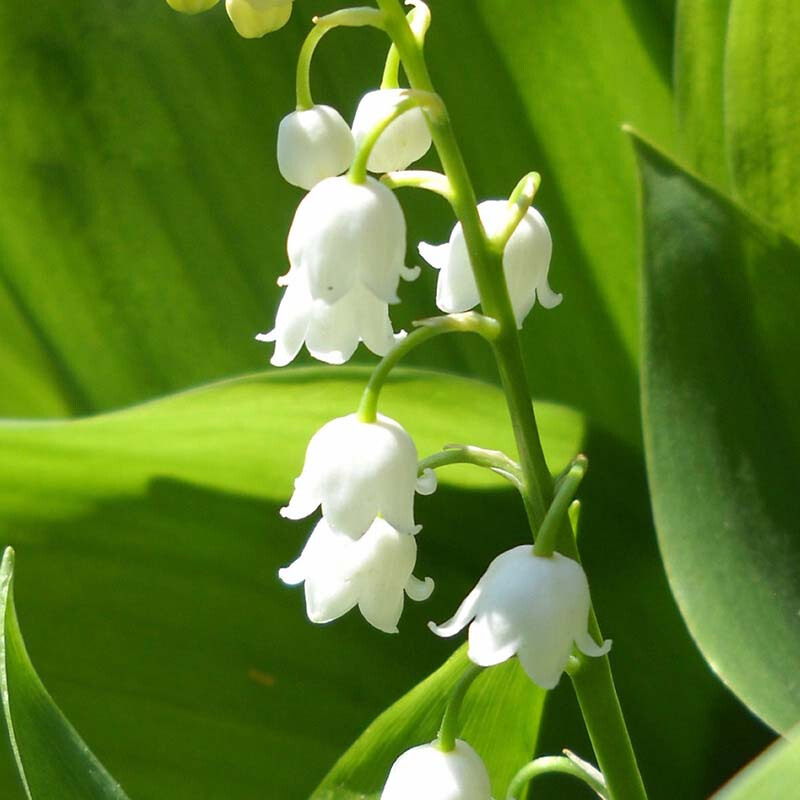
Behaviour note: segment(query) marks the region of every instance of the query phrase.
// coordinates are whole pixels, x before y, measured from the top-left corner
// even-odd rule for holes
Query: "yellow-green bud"
[[[166,0],[170,7],[177,11],[188,14],[197,14],[208,10],[217,4],[218,0]]]
[[[288,22],[292,11],[292,0],[280,0],[226,0],[226,10],[237,32],[244,38],[258,38],[282,27]]]

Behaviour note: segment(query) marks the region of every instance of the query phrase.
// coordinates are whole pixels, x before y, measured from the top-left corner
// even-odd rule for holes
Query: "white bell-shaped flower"
[[[328,178],[315,185],[298,206],[288,235],[287,248],[291,269],[306,272],[310,296],[332,304],[349,292],[358,281],[376,296],[388,303],[398,302],[397,289],[400,277],[414,279],[419,272],[405,268],[406,226],[401,207],[393,192],[369,176],[364,183],[354,183],[346,176]]]
[[[484,763],[472,747],[462,740],[456,740],[455,747],[452,751],[444,752],[434,743],[414,747],[405,752],[394,762],[379,800],[491,800],[490,780]]]
[[[354,151],[354,143],[350,128],[337,110],[327,105],[315,105],[311,108],[297,110],[284,117],[279,125],[277,143],[277,156],[279,171],[288,183],[308,190],[325,178],[336,176],[346,171],[352,162]]]
[[[420,108],[413,108],[403,113],[388,126],[381,134],[370,153],[367,164],[368,170],[379,173],[402,170],[425,155],[431,146],[431,135],[425,116]],[[391,114],[400,102],[408,97],[407,91],[400,89],[383,89],[369,92],[362,97],[357,108],[352,128],[357,148],[377,125]]]
[[[226,9],[229,17],[237,33],[244,38],[259,38],[270,32],[277,30],[287,24],[292,12],[292,0],[247,0],[226,0]]]
[[[187,14],[197,14],[210,9],[220,0],[167,0],[168,5],[175,10]]]
[[[332,304],[312,298],[308,288],[307,276],[304,270],[296,269],[279,279],[279,284],[287,287],[278,309],[274,329],[256,336],[256,340],[275,343],[275,350],[270,361],[273,366],[280,367],[287,365],[296,357],[304,343],[312,357],[330,364],[339,365],[349,361],[361,340],[374,354],[385,356],[395,343],[406,335],[404,331],[394,335],[388,311],[388,304],[374,295],[360,283],[355,283],[348,293]]]
[[[368,531],[356,541],[346,534],[332,530],[324,516],[315,528],[298,559],[278,572],[281,580],[290,585],[304,583],[307,613],[312,622],[324,624],[340,617],[357,605],[365,619],[376,628],[387,633],[396,633],[406,594],[413,600],[422,601],[429,597],[434,587],[433,579],[418,580],[412,573],[416,563],[417,549],[415,536],[397,531],[383,519],[375,519]]]
[[[332,528],[353,538],[363,535],[379,515],[393,527],[404,534],[415,534],[419,529],[414,520],[413,507],[415,492],[428,494],[436,490],[435,474],[429,469],[421,479],[417,478],[418,464],[417,451],[412,439],[399,423],[380,414],[374,423],[361,421],[355,413],[330,421],[314,434],[308,446],[301,475],[295,480],[295,489],[288,505],[280,510],[281,515],[290,519],[300,519],[310,515],[321,505],[324,517]]]
[[[469,628],[469,657],[476,665],[491,666],[503,662],[516,654],[529,677],[542,688],[551,689],[556,686],[571,654],[574,643],[586,656],[604,656],[612,646],[609,639],[599,646],[587,631],[590,603],[589,587],[583,568],[575,561],[557,553],[549,557],[536,556],[531,545],[521,545],[496,557],[476,586],[464,600],[452,619],[440,626],[430,624],[431,629],[439,636],[447,637],[455,635],[474,619]]]
[[[552,240],[547,226],[539,211],[530,207],[506,244],[503,256],[503,267],[517,324],[519,328],[537,299],[544,308],[553,308],[561,302],[562,295],[553,292],[548,283],[548,273],[552,249]],[[419,254],[439,271],[436,301],[438,308],[447,313],[468,311],[479,303],[479,294],[470,262],[461,224],[457,222],[447,243],[437,246],[422,242],[419,246]],[[478,207],[480,218],[488,236],[494,236],[502,230],[508,217],[508,202],[504,200],[491,200],[480,203]]]

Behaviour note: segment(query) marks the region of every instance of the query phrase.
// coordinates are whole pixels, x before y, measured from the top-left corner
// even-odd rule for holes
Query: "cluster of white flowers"
[[[293,4],[292,0],[225,0],[226,11],[237,33],[244,38],[259,38],[284,26],[291,16]],[[188,14],[197,14],[208,10],[216,5],[220,0],[167,0],[168,5],[177,11]]]
[[[334,365],[348,361],[361,341],[377,355],[386,355],[405,334],[394,332],[387,308],[398,301],[399,279],[414,280],[420,271],[406,267],[406,223],[394,193],[377,179],[350,167],[356,162],[373,173],[401,171],[426,154],[432,144],[428,120],[419,107],[398,114],[410,94],[403,89],[370,91],[360,101],[351,127],[333,107],[318,104],[292,112],[280,124],[277,144],[279,171],[288,182],[307,191],[294,216],[287,242],[289,272],[277,281],[285,288],[273,330],[256,338],[275,343],[271,364],[288,365],[305,345],[311,356]],[[436,489],[435,475],[428,469],[420,478],[416,446],[401,424],[379,415],[373,421],[353,414],[328,422],[312,437],[291,499],[280,513],[291,520],[304,519],[321,508],[321,517],[297,560],[278,572],[284,583],[304,586],[308,619],[326,624],[356,607],[370,624],[386,633],[396,633],[406,596],[419,601],[429,598],[434,580],[414,577],[419,527],[414,516],[415,493],[428,494]],[[469,624],[469,658],[480,666],[493,666],[516,655],[530,678],[545,689],[557,685],[575,645],[586,655],[599,656],[607,652],[611,642],[598,645],[588,632],[590,605],[587,579],[580,564],[559,554],[538,557],[530,544],[499,554],[449,622],[429,627],[440,636],[453,636]],[[487,768],[469,745],[459,739],[448,752],[436,743],[414,747],[396,760],[381,795],[382,800],[492,800]],[[555,307],[562,298],[548,287],[548,272],[553,242],[540,212],[528,207],[503,249],[503,267],[518,327],[538,300],[545,309]],[[445,245],[419,244],[420,255],[439,271],[435,304],[446,313],[465,312],[481,302],[460,222]],[[507,200],[489,200],[477,207],[488,238],[503,236],[511,214]]]

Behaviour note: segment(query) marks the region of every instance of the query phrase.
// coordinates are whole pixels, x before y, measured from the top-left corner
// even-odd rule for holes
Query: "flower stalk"
[[[514,314],[503,273],[502,256],[488,239],[479,218],[475,193],[447,114],[430,120],[432,137],[453,193],[453,206],[462,226],[480,297],[483,312],[497,321],[500,329],[493,345],[501,381],[506,397],[519,455],[525,504],[532,530],[539,531],[553,498],[553,482],[544,457],[529,391]],[[646,795],[617,697],[607,657],[581,659],[581,666],[572,677],[579,703],[601,768],[606,778],[610,797],[614,800],[644,800]],[[412,89],[435,92],[421,49],[397,0],[376,0],[384,16],[385,29],[395,44]],[[578,559],[577,548],[567,515],[561,515],[562,521],[557,528],[558,549],[571,558]],[[596,618],[590,613],[590,631],[596,639],[600,636]]]

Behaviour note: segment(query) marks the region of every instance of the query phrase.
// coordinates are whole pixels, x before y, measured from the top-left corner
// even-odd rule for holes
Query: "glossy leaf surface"
[[[764,226],[641,141],[635,140],[642,172],[644,229],[644,349],[647,364],[643,378],[644,425],[650,489],[659,541],[671,586],[694,638],[716,672],[752,710],[779,731],[787,731],[800,717],[800,676],[793,666],[800,662],[800,628],[796,622],[800,599],[800,538],[797,534],[798,516],[796,466],[800,457],[800,421],[794,411],[800,386],[800,329],[795,302],[800,293],[800,251],[790,240]]]

